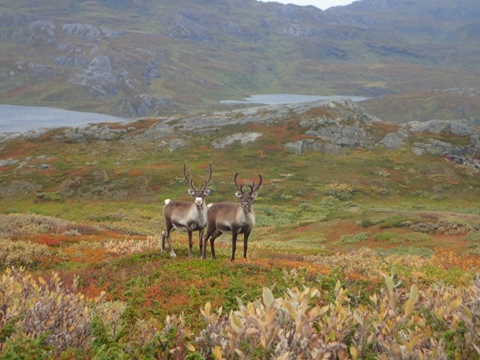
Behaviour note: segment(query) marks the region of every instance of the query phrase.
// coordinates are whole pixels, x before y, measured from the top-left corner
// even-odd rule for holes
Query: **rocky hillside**
[[[5,134],[0,143],[2,155],[0,162],[1,175],[0,196],[6,198],[32,194],[54,193],[59,198],[81,196],[124,199],[134,196],[150,198],[159,192],[158,186],[169,188],[172,172],[159,169],[176,169],[188,158],[202,162],[213,162],[216,168],[225,169],[231,174],[231,168],[260,168],[271,173],[288,173],[305,161],[309,164],[305,171],[318,161],[337,162],[343,156],[350,157],[359,171],[368,173],[391,157],[398,157],[420,169],[431,161],[438,164],[433,171],[443,177],[447,174],[458,182],[459,176],[444,167],[462,166],[472,181],[480,170],[480,162],[476,156],[480,151],[480,130],[470,120],[433,120],[425,122],[411,122],[400,125],[385,123],[367,113],[359,104],[346,100],[337,100],[285,105],[263,106],[197,116],[148,118],[122,123],[104,123],[75,128],[46,129],[17,134]],[[336,169],[325,182],[343,178],[351,169]],[[310,187],[308,177],[301,177],[297,186],[304,190]],[[366,152],[371,154],[368,163],[356,157]],[[403,186],[392,178],[392,187]],[[318,153],[320,157],[308,155]]]
[[[51,0],[47,6],[41,1],[7,0],[0,3],[0,94],[4,103],[61,107],[69,109],[95,111],[124,116],[166,115],[201,112],[226,108],[217,101],[262,93],[287,93],[373,96],[453,88],[473,88],[479,83],[478,52],[479,39],[478,22],[480,11],[477,0],[426,0],[421,2],[384,0],[359,0],[348,6],[323,11],[317,8],[259,2],[255,0],[181,1],[126,0],[122,1],[81,1]],[[376,104],[380,111],[391,102],[391,98]]]

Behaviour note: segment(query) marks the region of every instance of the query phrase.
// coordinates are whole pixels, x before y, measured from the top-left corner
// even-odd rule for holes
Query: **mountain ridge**
[[[454,83],[460,87],[474,87],[480,76],[476,60],[478,40],[475,18],[480,12],[479,6],[472,0],[459,1],[447,0],[425,2],[361,0],[344,7],[336,7],[323,11],[312,6],[307,7],[258,2],[253,0],[197,1],[169,1],[159,4],[153,1],[74,1],[58,0],[47,6],[40,2],[8,1],[0,6],[0,44],[6,50],[0,60],[0,93],[4,103],[52,106],[76,110],[96,111],[125,116],[165,115],[226,108],[218,104],[219,100],[261,93],[300,93],[305,94],[373,96],[448,88]]]

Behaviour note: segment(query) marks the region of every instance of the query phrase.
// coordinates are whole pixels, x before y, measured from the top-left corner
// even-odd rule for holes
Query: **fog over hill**
[[[17,0],[4,0],[0,6],[0,95],[3,103],[22,105],[38,105],[132,117],[230,109],[232,105],[219,104],[221,100],[242,98],[257,94],[274,93],[288,93],[325,96],[340,95],[374,97],[378,99],[369,111],[388,120],[399,121],[390,110],[392,106],[405,108],[405,95],[413,92],[429,96],[429,108],[414,103],[415,109],[409,108],[407,121],[416,120],[415,116],[442,117],[445,111],[435,111],[438,104],[445,104],[444,97],[437,101],[431,95],[445,89],[475,89],[480,79],[478,58],[480,46],[480,3],[475,0],[424,0],[420,2],[405,0],[361,0],[344,7],[336,7],[323,11],[317,8],[259,2],[255,0],[175,1],[132,0],[108,1],[53,0],[48,2]],[[476,108],[479,97],[466,95],[448,115],[477,120],[480,113]]]

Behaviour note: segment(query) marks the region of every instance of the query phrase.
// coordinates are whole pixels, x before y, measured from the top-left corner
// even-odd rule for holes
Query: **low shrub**
[[[340,244],[357,244],[368,240],[370,236],[371,235],[367,232],[361,232],[363,233],[351,234],[347,234],[341,235],[339,240],[335,243]]]
[[[331,196],[336,198],[340,200],[348,200],[352,197],[354,189],[349,185],[344,183],[332,183],[325,186],[324,194],[327,196]]]
[[[5,268],[14,266],[19,267],[21,266],[29,268],[34,268],[39,262],[41,257],[49,257],[53,255],[53,253],[47,245],[40,244],[21,241],[13,241],[5,239],[0,239],[0,267]]]
[[[153,250],[160,250],[160,240],[159,236],[147,236],[146,240],[138,240],[132,239],[120,240],[110,240],[103,245],[107,251],[118,255],[121,254],[129,254]]]
[[[0,236],[9,236],[51,233],[60,234],[72,228],[74,223],[48,216],[29,214],[11,213],[13,214],[4,215],[0,214],[0,222],[2,225],[0,228]]]

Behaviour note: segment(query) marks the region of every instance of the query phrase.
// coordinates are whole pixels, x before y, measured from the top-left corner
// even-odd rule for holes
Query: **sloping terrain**
[[[177,113],[194,113],[223,108],[217,101],[264,93],[293,93],[319,95],[354,95],[369,96],[441,89],[476,87],[479,79],[478,58],[479,39],[475,19],[480,16],[477,1],[430,0],[421,2],[360,0],[347,7],[334,8],[324,11],[316,8],[258,2],[254,0],[190,1],[77,1],[55,0],[46,5],[37,1],[8,1],[0,3],[0,93],[3,103],[60,107],[69,109],[95,111],[124,116],[167,115]],[[376,103],[376,108],[389,107],[387,99]]]
[[[232,348],[242,352],[247,358],[285,356],[292,351],[315,358],[321,352],[339,357],[364,352],[364,358],[377,358],[388,352],[390,359],[424,356],[479,359],[477,327],[480,260],[479,161],[475,154],[480,147],[479,129],[467,120],[415,122],[399,125],[380,121],[354,102],[340,100],[260,107],[191,116],[153,117],[122,123],[97,124],[79,128],[62,128],[7,135],[0,139],[0,268],[0,302],[2,306],[0,355],[11,358],[39,356],[49,359],[141,358],[156,359],[232,359]],[[177,257],[159,251],[164,224],[161,213],[165,198],[191,200],[183,172],[185,162],[190,168],[195,184],[201,183],[210,162],[214,170],[207,202],[236,201],[234,175],[239,172],[239,184],[249,184],[263,174],[264,181],[254,202],[257,223],[250,238],[247,257],[230,262],[231,244],[228,234],[216,240],[217,259],[200,260],[196,238],[193,258],[188,257],[187,234],[175,231],[172,237]],[[380,328],[384,331],[374,344],[355,341],[358,337],[376,337]],[[282,335],[287,332],[299,340],[287,342]],[[405,328],[415,337],[404,339]],[[237,243],[237,256],[243,244]]]
[[[327,236],[324,227],[331,228],[330,220],[337,222],[335,214],[343,211],[351,225],[338,228],[343,234],[360,230],[358,223],[382,223],[399,216],[400,231],[425,228],[426,233],[439,235],[446,241],[459,242],[443,235],[464,236],[474,229],[475,220],[468,217],[475,213],[480,164],[476,157],[480,147],[480,133],[475,125],[465,120],[449,121],[412,122],[401,126],[382,122],[368,114],[360,105],[345,100],[247,108],[225,113],[206,114],[193,117],[153,118],[115,124],[98,124],[76,129],[66,128],[33,131],[4,138],[2,144],[0,195],[5,213],[37,210],[71,220],[84,221],[98,217],[104,220],[104,210],[126,202],[128,208],[145,207],[147,224],[140,220],[131,234],[154,236],[160,231],[160,210],[165,198],[185,198],[187,189],[181,172],[186,161],[200,176],[204,176],[203,168],[212,163],[214,169],[212,201],[234,200],[233,174],[238,171],[242,181],[255,181],[258,174],[263,174],[265,182],[258,200],[259,224],[284,227],[286,231],[319,231],[336,244],[341,234],[334,232]],[[450,219],[461,228],[457,235],[442,223]],[[432,248],[438,243],[428,235]],[[468,242],[462,242],[461,248],[467,249]]]

